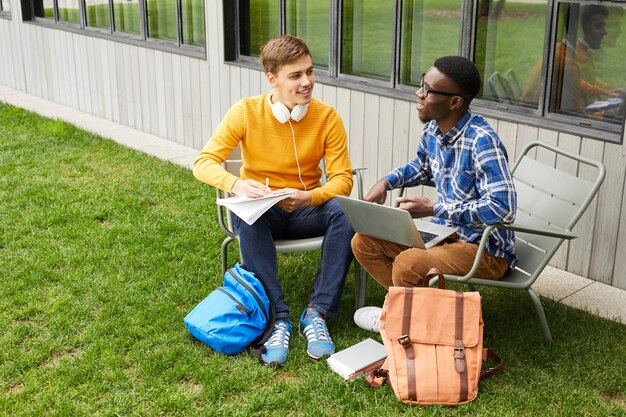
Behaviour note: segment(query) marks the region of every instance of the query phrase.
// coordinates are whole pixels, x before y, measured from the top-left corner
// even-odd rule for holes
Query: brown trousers
[[[410,287],[421,285],[430,268],[437,267],[443,274],[464,275],[471,269],[478,249],[478,245],[457,239],[449,239],[438,245],[427,250],[414,248],[374,238],[357,233],[352,240],[352,249],[355,257],[368,273],[385,288],[392,286]],[[509,267],[508,262],[503,258],[498,258],[484,251],[482,255],[477,274],[479,278],[498,279],[502,277]]]

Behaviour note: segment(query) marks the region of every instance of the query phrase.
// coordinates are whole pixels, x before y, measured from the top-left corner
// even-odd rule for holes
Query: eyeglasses
[[[449,92],[435,90],[430,88],[431,87],[427,85],[429,84],[424,83],[424,75],[426,74],[422,74],[421,77],[420,82],[419,89],[423,90],[425,98],[428,97],[429,92],[430,93],[437,94],[447,96],[456,96],[460,97],[465,101],[467,101],[464,96],[461,95],[457,93],[453,93]]]

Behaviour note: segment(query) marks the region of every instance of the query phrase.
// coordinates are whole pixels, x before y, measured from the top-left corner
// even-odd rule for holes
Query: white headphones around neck
[[[270,107],[275,118],[282,124],[287,123],[291,119],[297,122],[303,119],[307,112],[309,104],[297,104],[291,111],[282,103],[278,102],[272,103],[271,98],[273,94],[272,90],[268,95],[268,103]]]

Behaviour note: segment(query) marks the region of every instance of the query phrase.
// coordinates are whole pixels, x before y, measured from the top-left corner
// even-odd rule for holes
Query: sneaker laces
[[[288,329],[288,323],[284,321],[278,321],[274,323],[274,328],[270,337],[265,344],[266,347],[281,347],[288,348],[289,340],[290,333]]]
[[[305,335],[309,343],[312,341],[327,341],[332,343],[324,318],[319,315],[311,320],[311,324],[304,329]]]

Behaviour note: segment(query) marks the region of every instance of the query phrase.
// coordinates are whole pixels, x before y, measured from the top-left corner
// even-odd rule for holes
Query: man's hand
[[[379,204],[384,204],[386,199],[388,182],[384,179],[381,179],[372,187],[365,197],[364,200],[369,202],[373,202]]]
[[[290,191],[295,193],[293,197],[287,198],[277,203],[276,206],[284,211],[288,212],[292,212],[297,209],[311,205],[312,198],[311,194],[307,191],[295,190],[297,189],[284,188],[286,189],[275,190],[275,192],[279,192]]]
[[[271,193],[271,189],[264,184],[258,182],[251,179],[244,180],[239,177],[233,185],[231,189],[231,193],[240,196],[255,198],[261,197],[267,195]]]
[[[395,200],[401,205],[398,207],[409,212],[413,218],[417,218],[421,217],[432,216],[433,212],[434,203],[429,199],[424,197],[417,196],[415,197],[399,197]]]

